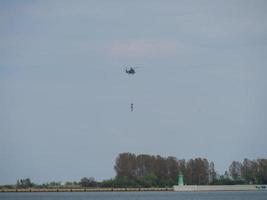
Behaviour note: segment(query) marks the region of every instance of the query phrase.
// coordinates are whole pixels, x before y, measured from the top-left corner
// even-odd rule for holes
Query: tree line
[[[143,154],[137,155],[133,153],[120,153],[116,159],[114,168],[116,173],[115,177],[109,180],[97,181],[92,177],[84,177],[79,181],[68,181],[63,184],[60,182],[52,182],[41,184],[35,184],[28,178],[18,180],[16,184],[12,185],[2,185],[0,188],[62,188],[99,187],[109,187],[113,188],[118,187],[172,187],[173,185],[177,185],[178,179],[178,173],[181,172],[184,176],[184,182],[188,185],[218,185],[241,184],[267,184],[267,159],[258,159],[250,160],[246,158],[242,162],[234,161],[230,164],[228,171],[227,169],[224,174],[220,174],[216,171],[214,163],[209,161],[205,158],[198,158],[186,160],[184,159],[178,159],[175,157],[166,157]]]
[[[166,157],[142,154],[140,155],[136,155],[132,153],[122,153],[117,157],[114,169],[116,172],[116,180],[123,183],[128,186],[162,187],[167,186],[172,186],[177,184],[178,174],[180,171],[184,176],[184,182],[188,185],[202,185],[215,184],[219,185],[228,184],[267,184],[267,159],[260,159],[252,160],[246,159],[242,162],[234,161],[230,164],[229,168],[222,176],[216,171],[214,163],[209,161],[205,158],[198,158],[186,160],[184,159],[178,159],[174,157]]]

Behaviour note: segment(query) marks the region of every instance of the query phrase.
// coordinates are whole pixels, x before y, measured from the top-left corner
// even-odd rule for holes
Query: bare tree
[[[242,165],[241,163],[237,161],[233,161],[229,167],[229,171],[230,175],[233,179],[233,180],[237,180],[241,179],[241,171]]]

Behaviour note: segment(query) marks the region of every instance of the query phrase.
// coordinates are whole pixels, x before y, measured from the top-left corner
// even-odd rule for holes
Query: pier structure
[[[184,186],[179,185],[175,185],[172,189],[176,192],[180,192],[189,191],[189,192],[196,191],[267,191],[267,185],[182,185]]]

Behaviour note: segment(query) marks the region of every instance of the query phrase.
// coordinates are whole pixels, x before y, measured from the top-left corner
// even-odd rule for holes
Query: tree
[[[230,175],[233,179],[234,180],[240,180],[241,178],[241,172],[242,164],[240,162],[234,161],[233,161],[229,167],[229,171]]]
[[[186,176],[185,176],[187,184],[194,184],[201,185],[208,184],[209,180],[209,164],[207,159],[195,158],[197,159],[190,159],[186,164]]]
[[[168,176],[165,178],[174,182],[178,181],[177,180],[177,175],[179,171],[179,165],[177,159],[174,157],[169,157],[166,159],[167,171],[166,175]]]
[[[149,173],[149,174],[144,177],[145,186],[147,187],[156,186],[157,182],[156,184],[157,178],[157,176],[152,172]]]
[[[34,186],[34,184],[35,183],[31,182],[32,181],[28,178],[24,179],[17,180],[17,182],[16,187],[21,188],[30,188]]]
[[[258,165],[258,169],[257,178],[259,184],[267,184],[267,159],[258,159],[257,161]]]
[[[130,153],[121,153],[116,159],[116,163],[114,167],[116,173],[116,177],[115,181],[117,185],[132,186],[137,185],[146,186],[150,185],[165,186],[171,186],[177,184],[178,172],[180,171],[184,174],[185,180],[187,184],[199,184],[201,185],[210,183],[210,177],[215,177],[216,175],[214,167],[214,164],[210,165],[207,159],[200,158],[192,159],[186,162],[185,160],[178,160],[174,157],[169,157],[165,158],[158,155],[156,156],[143,154],[137,155]]]
[[[116,178],[120,179],[121,178],[126,177],[130,179],[134,179],[136,178],[136,174],[137,168],[136,158],[135,154],[129,153],[121,153],[123,154],[119,154],[119,155],[116,159],[116,163],[114,167],[115,170],[117,175]]]
[[[246,158],[245,158],[243,162],[243,164],[241,168],[241,174],[242,178],[244,178],[247,182],[251,183],[255,183],[256,182],[256,178],[258,173],[258,163],[255,161],[250,160]]]
[[[209,165],[209,183],[211,183],[215,181],[217,176],[217,174],[215,170],[215,166],[213,162],[212,161]]]
[[[90,178],[84,177],[80,180],[80,185],[83,187],[95,187],[96,185],[95,179],[91,177]]]

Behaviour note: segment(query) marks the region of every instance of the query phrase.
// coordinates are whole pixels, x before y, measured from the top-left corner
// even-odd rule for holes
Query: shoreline
[[[19,193],[32,192],[30,193],[39,192],[144,192],[148,191],[153,192],[153,191],[158,192],[163,191],[172,192],[174,191],[173,187],[169,188],[37,188],[19,189],[0,189],[0,193]]]
[[[54,193],[61,192],[202,192],[223,191],[267,191],[267,185],[186,185],[182,186],[174,185],[176,186],[165,188],[42,188],[12,189],[4,188],[0,189],[0,193],[34,193],[49,192],[47,193],[54,192]]]

